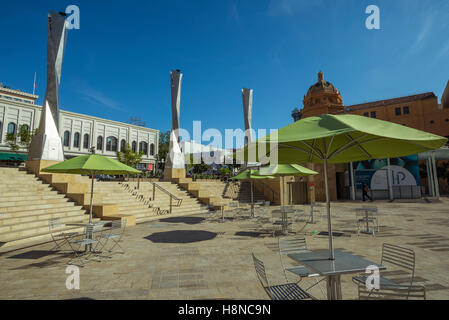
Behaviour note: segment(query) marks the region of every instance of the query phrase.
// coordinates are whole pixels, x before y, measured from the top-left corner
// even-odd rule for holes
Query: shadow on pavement
[[[155,243],[189,243],[210,240],[214,239],[217,235],[217,233],[207,231],[197,230],[176,230],[172,231],[154,233],[143,238],[151,241]]]

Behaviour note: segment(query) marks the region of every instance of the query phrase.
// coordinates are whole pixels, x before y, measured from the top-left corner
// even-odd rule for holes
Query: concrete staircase
[[[64,195],[59,193],[47,184],[41,181],[32,174],[28,174],[26,171],[15,168],[0,167],[0,177],[2,182],[0,185],[0,250],[2,251],[9,247],[18,246],[34,242],[43,242],[51,240],[48,224],[48,220],[54,218],[61,218],[62,224],[73,223],[82,223],[88,221],[88,216],[82,206],[78,206]],[[71,231],[82,231],[82,227],[67,226],[64,230]]]
[[[140,199],[145,203],[152,206],[153,214],[151,215],[163,214],[177,216],[189,215],[194,214],[209,212],[208,206],[203,204],[193,197],[186,191],[185,191],[177,185],[170,182],[164,181],[162,182],[156,182],[156,184],[176,197],[182,200],[180,206],[176,206],[176,201],[172,199],[172,210],[171,214],[169,213],[170,207],[170,196],[158,188],[155,189],[155,199],[153,199],[153,184],[149,182],[140,182],[138,190],[137,188],[137,182],[132,182],[128,183],[131,189],[134,190],[135,198]],[[143,222],[151,220],[151,216],[145,215],[140,215],[135,217],[137,222]]]
[[[238,183],[233,186],[234,190],[233,193],[233,199],[241,203],[250,203],[251,201],[251,187],[250,182],[243,181],[239,183]],[[262,193],[255,189],[257,188],[253,188],[253,197],[254,201],[264,201],[265,199],[263,193]]]

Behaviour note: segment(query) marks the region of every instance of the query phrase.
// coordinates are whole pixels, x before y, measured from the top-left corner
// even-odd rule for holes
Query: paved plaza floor
[[[256,276],[251,256],[252,251],[266,264],[270,285],[285,282],[278,252],[278,238],[267,232],[268,224],[262,225],[259,219],[245,218],[244,214],[226,213],[226,222],[220,222],[221,212],[212,214],[201,214],[185,217],[167,217],[126,229],[122,244],[126,252],[101,261],[90,261],[80,269],[80,290],[67,290],[66,285],[68,255],[61,252],[49,252],[53,245],[49,243],[5,253],[0,255],[0,299],[70,299],[79,298],[102,299],[268,299]],[[428,299],[449,299],[449,199],[444,198],[440,201],[391,202],[379,201],[369,204],[378,206],[380,214],[380,231],[375,237],[365,234],[357,235],[354,209],[361,206],[360,202],[333,202],[332,209],[334,232],[339,233],[334,239],[335,247],[380,263],[382,243],[390,243],[415,249],[416,256],[415,282],[426,286]],[[301,221],[293,223],[293,232],[305,232],[309,249],[328,249],[328,237],[319,233],[328,230],[324,206],[321,221],[315,224],[307,224]],[[352,275],[344,275],[342,279],[343,299],[357,299],[357,287],[351,281]],[[325,298],[317,285],[310,292],[320,299]],[[298,283],[304,288],[314,284],[314,280],[306,279]],[[308,213],[310,206],[298,206]],[[271,216],[270,211],[259,215]]]

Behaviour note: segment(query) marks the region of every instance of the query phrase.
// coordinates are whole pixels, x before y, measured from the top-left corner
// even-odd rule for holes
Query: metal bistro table
[[[76,226],[85,227],[89,225],[96,226],[103,226],[103,227],[107,224],[112,222],[110,221],[98,221],[100,222],[90,223],[69,223],[65,225],[72,226]],[[92,252],[92,244],[87,244],[86,243],[84,252],[87,253],[88,251]],[[93,235],[91,234],[86,234],[86,238],[87,236],[90,240],[91,239]]]
[[[371,220],[376,221],[377,225],[378,223],[378,219],[379,219],[378,215],[378,211],[376,207],[364,207],[360,208],[356,208],[356,211],[363,211],[365,214],[365,223],[366,229],[361,231],[363,233],[369,234],[373,234],[374,236],[375,228],[373,224],[373,231],[370,231],[369,224],[369,223]],[[370,212],[372,215],[372,217],[370,217]]]
[[[327,283],[327,296],[328,300],[342,300],[341,283],[341,275],[350,274],[355,274],[365,272],[368,266],[376,266],[379,270],[385,270],[385,267],[355,255],[336,250],[334,251],[335,255],[335,260],[329,260],[329,249],[322,249],[320,250],[313,250],[309,252],[299,253],[294,253],[287,255],[292,259],[302,264],[314,272],[326,277]]]

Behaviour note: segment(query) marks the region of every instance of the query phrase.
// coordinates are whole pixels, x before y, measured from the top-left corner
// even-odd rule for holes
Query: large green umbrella
[[[253,191],[253,180],[264,179],[272,179],[276,178],[274,176],[264,175],[259,175],[259,170],[250,169],[246,169],[237,175],[231,178],[231,179],[236,180],[246,180],[250,181],[251,193],[251,215],[254,216],[254,210]]]
[[[447,139],[443,137],[389,122],[371,118],[354,115],[321,115],[300,120],[278,130],[275,136],[268,135],[256,141],[245,147],[244,151],[253,154],[257,154],[257,144],[274,144],[273,149],[265,153],[265,157],[262,162],[266,160],[268,155],[277,147],[278,157],[278,163],[284,164],[295,163],[323,163],[324,167],[326,199],[327,207],[330,259],[334,261],[334,254],[330,208],[328,178],[328,163],[342,163],[372,159],[379,159],[405,156],[439,148],[445,144]]]
[[[92,206],[94,182],[94,175],[99,174],[137,174],[141,172],[118,161],[104,156],[93,154],[88,155],[82,155],[59,163],[42,169],[43,172],[56,173],[81,174],[87,174],[91,175],[91,195],[90,204],[89,223],[92,223]]]
[[[315,175],[319,173],[297,164],[276,164],[278,165],[273,165],[264,168],[260,168],[259,173],[261,175],[281,176],[282,182],[283,189],[285,185],[284,182],[284,176],[302,176]],[[283,216],[285,220],[287,220],[287,216],[285,210],[285,193],[283,190],[282,194],[283,212]],[[283,230],[286,235],[288,234],[288,229],[284,223]],[[286,223],[288,221],[283,221]]]

